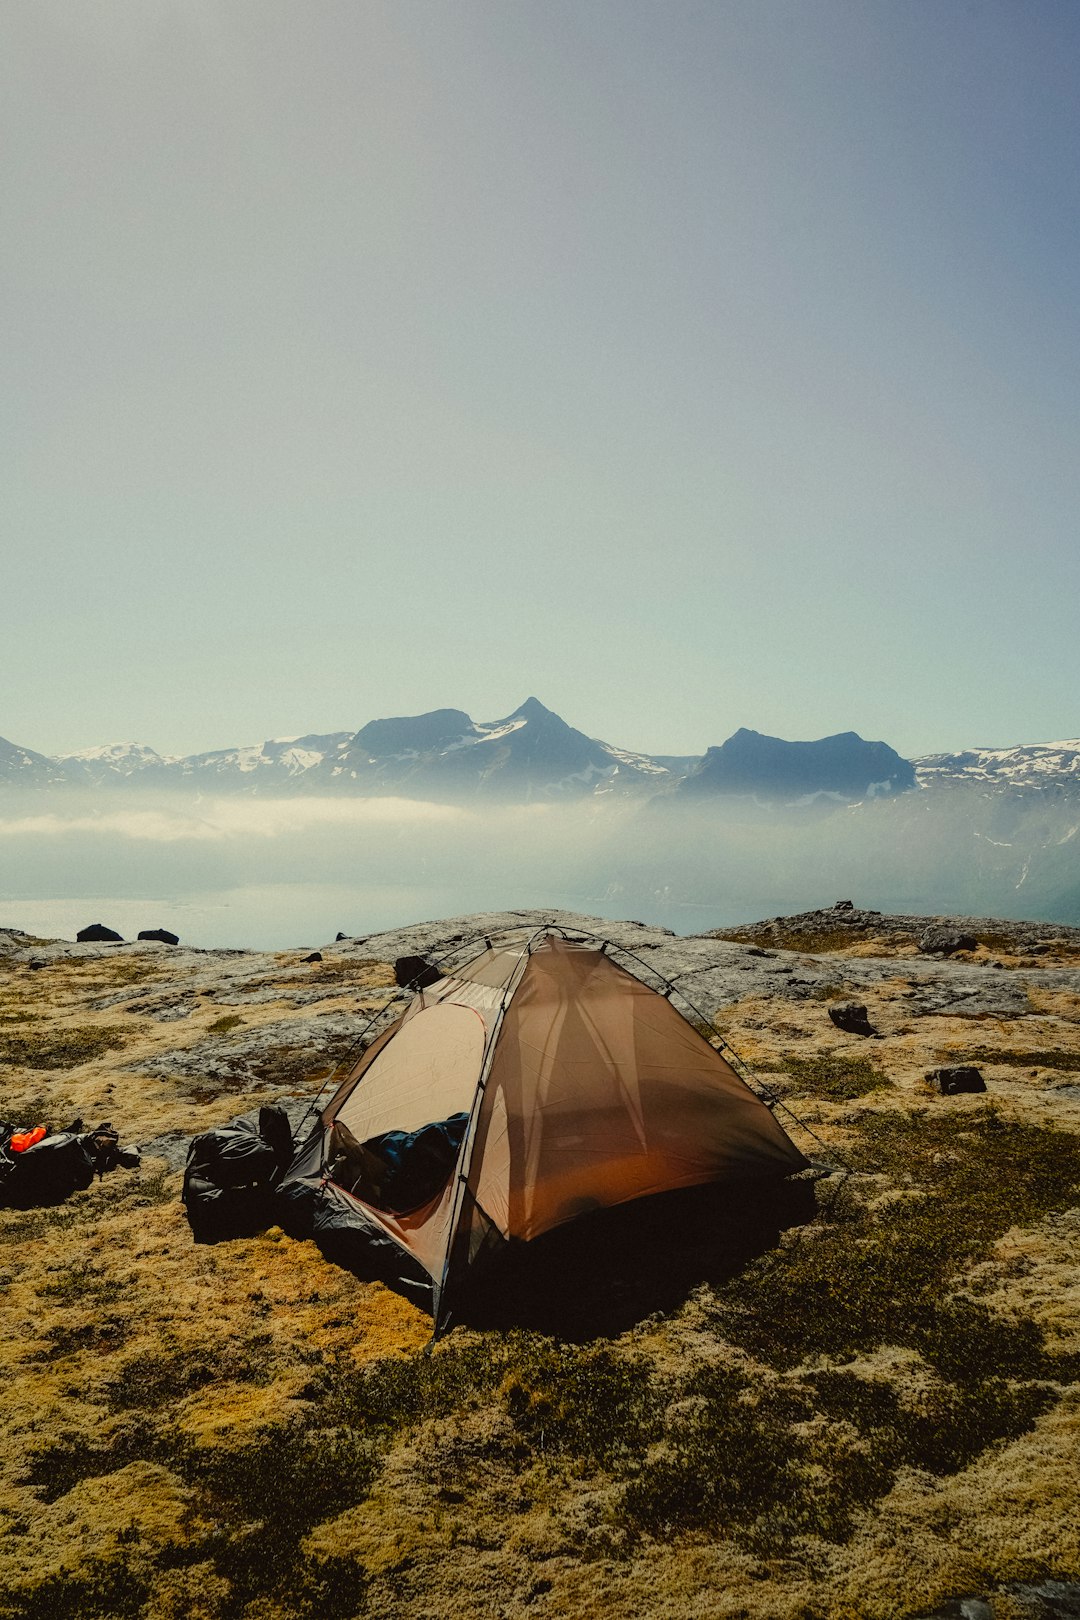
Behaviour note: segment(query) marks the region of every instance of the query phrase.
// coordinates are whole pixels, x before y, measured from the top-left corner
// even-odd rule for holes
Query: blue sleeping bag
[[[436,1195],[446,1183],[457,1160],[469,1118],[467,1112],[459,1112],[444,1120],[430,1123],[412,1132],[396,1130],[368,1139],[363,1145],[365,1150],[379,1159],[386,1168],[385,1178],[380,1178],[381,1207],[396,1213],[406,1213],[420,1207]]]

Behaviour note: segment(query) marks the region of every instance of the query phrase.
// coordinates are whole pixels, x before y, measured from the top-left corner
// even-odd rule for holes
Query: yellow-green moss
[[[69,1069],[95,1060],[107,1052],[120,1049],[130,1033],[128,1025],[71,1027],[19,1034],[7,1033],[0,1034],[0,1063],[40,1070]]]

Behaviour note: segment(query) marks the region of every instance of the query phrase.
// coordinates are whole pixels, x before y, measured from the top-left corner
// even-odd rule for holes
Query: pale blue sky
[[[5,352],[2,735],[48,752],[131,738],[183,752],[451,705],[491,719],[534,693],[591,734],[650,751],[696,752],[742,725],[797,738],[853,728],[910,752],[1079,734],[1080,8],[1070,0],[762,0],[376,4],[363,0],[16,0],[0,18]]]

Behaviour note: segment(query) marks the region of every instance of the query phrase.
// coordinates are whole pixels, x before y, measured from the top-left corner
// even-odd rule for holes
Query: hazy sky
[[[3,680],[0,734],[48,752],[132,737],[182,752],[453,705],[490,720],[533,693],[594,736],[654,751],[695,752],[744,725],[797,738],[851,728],[909,751],[1080,734],[1080,316],[1080,5],[1064,0],[903,0],[583,0],[393,0],[12,0],[0,17],[3,204]]]

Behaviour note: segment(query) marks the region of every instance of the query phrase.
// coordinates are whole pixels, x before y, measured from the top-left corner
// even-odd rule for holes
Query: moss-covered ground
[[[902,1620],[971,1594],[985,1595],[997,1620],[1038,1614],[1015,1583],[1080,1579],[1080,1121],[1071,1096],[1052,1087],[1080,1063],[1080,1026],[1060,1010],[999,1026],[936,1018],[910,1029],[901,996],[885,988],[870,1009],[882,1041],[838,1036],[822,1004],[750,1000],[724,1010],[723,1032],[810,1127],[798,1145],[845,1168],[812,1184],[818,1213],[724,1280],[697,1280],[623,1330],[566,1340],[537,1330],[458,1328],[431,1350],[428,1321],[398,1296],[337,1269],[278,1230],[211,1248],[193,1245],[178,1200],[179,1174],[152,1157],[52,1209],[0,1212],[0,1615],[6,1620],[305,1620],[309,1617],[668,1616],[760,1620]],[[124,1114],[147,1129],[202,1128],[268,1094],[258,1071],[216,1111],[165,1079],[140,1076],[139,1061],[172,1049],[198,1053],[288,1015],[301,1023],[332,1008],[257,1001],[224,1014],[208,997],[182,1024],[159,1024],[118,1007],[92,1011],[105,971],[85,964],[0,975],[0,1012],[34,1020],[0,1028],[64,1041],[124,1029],[123,1046],[94,1044],[63,1069],[9,1061],[0,1088],[10,1110]],[[934,1097],[921,1075],[936,1060],[978,1061],[999,1077],[987,1096]],[[328,972],[326,990],[355,996],[357,974]]]

